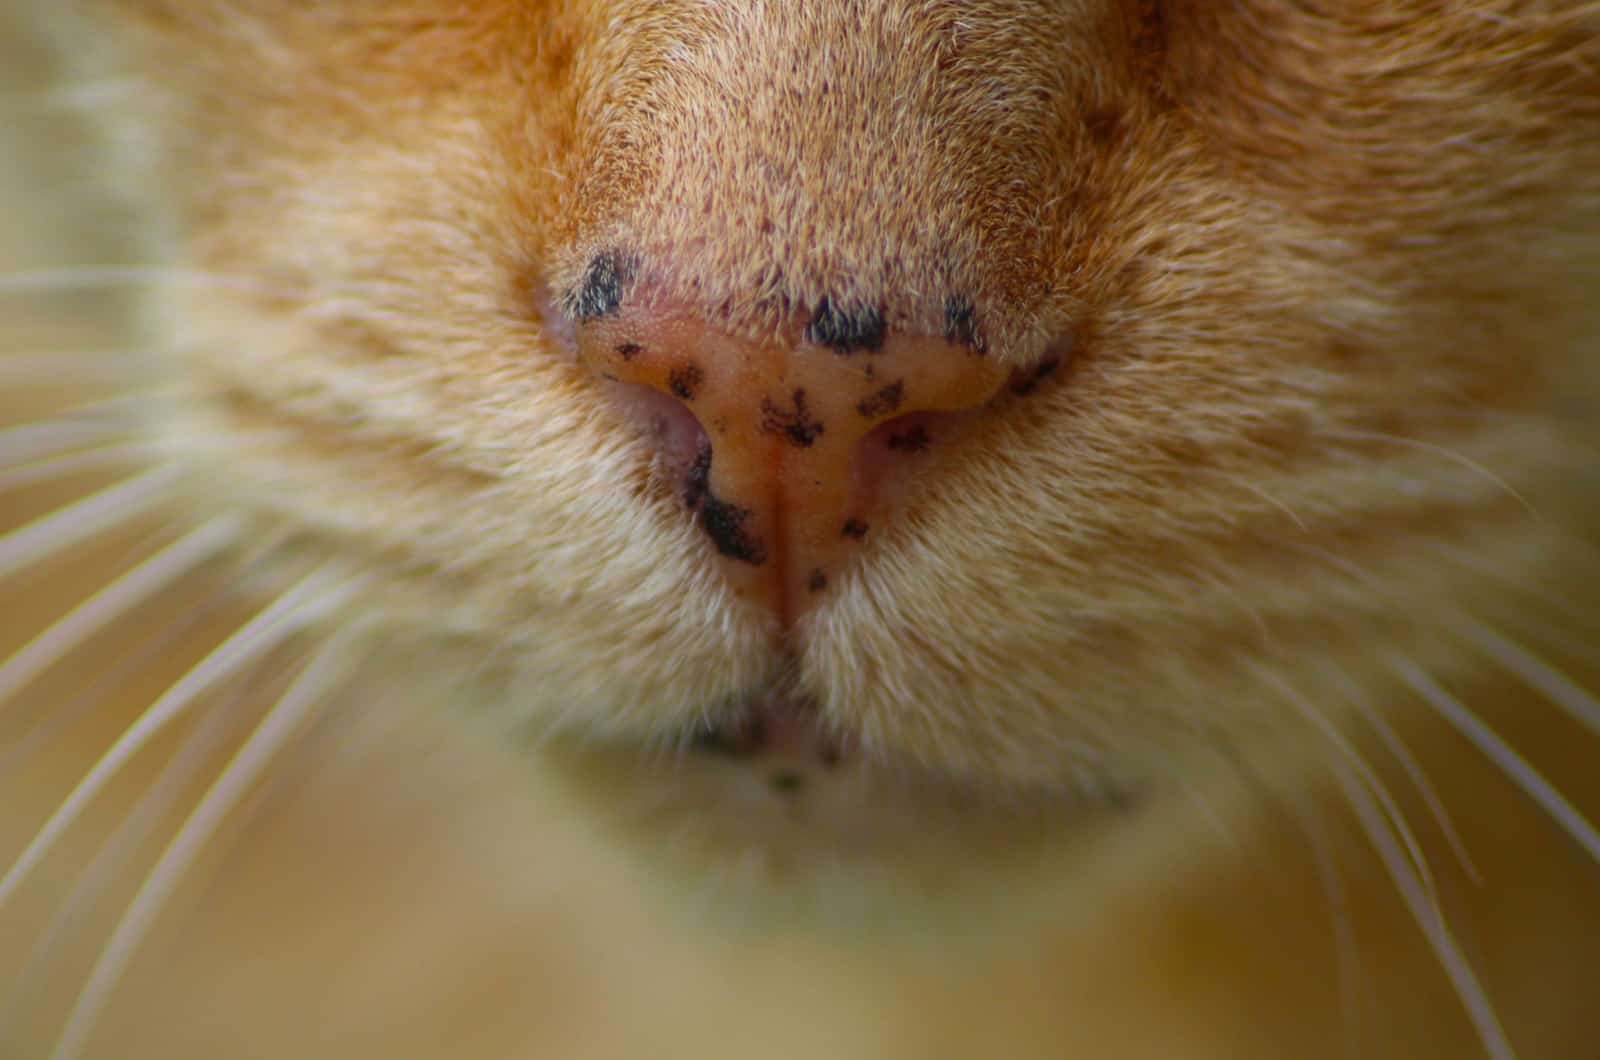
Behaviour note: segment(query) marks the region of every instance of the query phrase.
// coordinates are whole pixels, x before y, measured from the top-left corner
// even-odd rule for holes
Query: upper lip
[[[778,755],[814,757],[826,765],[834,765],[844,756],[847,741],[824,722],[816,704],[808,698],[770,690],[751,698],[737,713],[694,734],[693,747],[731,756]]]

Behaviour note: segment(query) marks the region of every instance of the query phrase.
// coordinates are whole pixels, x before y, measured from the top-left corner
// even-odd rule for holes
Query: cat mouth
[[[847,735],[833,730],[825,723],[815,703],[803,697],[779,692],[765,692],[754,697],[738,711],[697,730],[688,742],[693,752],[758,765],[771,765],[775,768],[774,783],[779,786],[784,767],[820,767],[826,770],[840,769],[852,756],[852,742]]]

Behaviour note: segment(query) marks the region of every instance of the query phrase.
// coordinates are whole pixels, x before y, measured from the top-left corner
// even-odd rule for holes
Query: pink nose
[[[768,609],[787,627],[823,596],[852,556],[894,517],[899,484],[924,459],[950,420],[941,414],[984,405],[1011,376],[965,340],[971,333],[955,326],[950,337],[888,334],[876,311],[839,312],[826,303],[784,339],[759,342],[729,336],[682,307],[646,297],[577,302],[579,355],[594,372],[628,387],[635,412],[656,419],[668,463],[683,468],[685,497],[736,590]]]

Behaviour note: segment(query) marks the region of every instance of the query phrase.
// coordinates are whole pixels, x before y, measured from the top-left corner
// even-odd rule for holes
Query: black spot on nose
[[[710,489],[710,479],[713,451],[708,443],[700,448],[687,474],[684,498],[687,507],[698,513],[700,527],[721,554],[757,566],[766,562],[765,548],[760,540],[743,528],[751,515],[750,510],[719,500]]]
[[[713,450],[709,444],[703,444],[699,449],[695,458],[686,475],[684,498],[686,506],[692,510],[698,510],[709,491],[709,477]]]
[[[669,376],[669,387],[673,395],[684,401],[692,401],[704,380],[704,373],[698,365],[690,363],[672,370]]]
[[[761,407],[763,432],[784,436],[790,444],[800,448],[809,448],[825,430],[824,424],[811,417],[805,389],[795,389],[791,395],[792,409],[782,409],[769,399],[764,398]]]
[[[867,419],[873,419],[890,414],[897,410],[903,404],[905,387],[902,379],[882,388],[867,398],[859,402],[856,407],[858,414]]]
[[[844,537],[856,540],[864,539],[869,530],[869,525],[859,519],[851,518],[844,523],[841,532]]]
[[[886,335],[886,324],[882,315],[876,308],[863,306],[848,308],[837,305],[832,299],[824,297],[817,306],[806,331],[806,340],[814,344],[831,347],[837,354],[848,355],[859,350],[876,351],[883,346]]]
[[[598,319],[611,315],[619,309],[627,286],[632,280],[637,269],[637,261],[619,251],[607,250],[599,253],[591,260],[581,282],[567,297],[564,307],[568,315],[582,322]]]
[[[762,543],[746,531],[743,526],[751,514],[749,510],[719,500],[707,491],[699,509],[701,527],[721,554],[758,567],[765,563],[766,555]]]

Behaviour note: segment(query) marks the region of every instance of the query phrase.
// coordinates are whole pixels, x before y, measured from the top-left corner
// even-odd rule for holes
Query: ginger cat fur
[[[1166,0],[293,0],[13,0],[0,15],[9,119],[0,146],[0,1057],[65,1060],[606,1057],[1589,1058],[1600,1040],[1600,551],[1600,7],[1586,0]],[[578,357],[585,277],[614,259],[646,287],[741,341],[778,342],[823,304],[869,306],[892,334],[958,336],[1016,379],[909,474],[901,508],[806,613],[785,624],[729,587],[652,432]],[[846,752],[780,786],[767,758],[703,744],[778,689]]]

